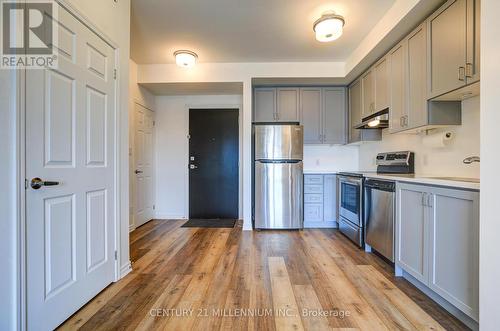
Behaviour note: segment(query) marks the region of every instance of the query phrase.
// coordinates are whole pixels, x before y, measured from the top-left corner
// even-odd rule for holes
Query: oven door
[[[358,227],[362,227],[362,179],[358,178],[339,177],[339,212],[340,216],[349,221]]]

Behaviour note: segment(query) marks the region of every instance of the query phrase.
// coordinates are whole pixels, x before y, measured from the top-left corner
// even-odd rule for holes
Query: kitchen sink
[[[480,179],[475,178],[457,177],[428,177],[426,178],[432,179],[445,180],[456,181],[465,182],[476,183],[480,183]]]

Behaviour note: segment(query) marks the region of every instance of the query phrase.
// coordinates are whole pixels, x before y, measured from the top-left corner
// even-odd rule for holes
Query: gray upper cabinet
[[[480,0],[467,0],[467,51],[466,74],[468,84],[476,82],[480,80],[480,10]]]
[[[408,98],[408,108],[406,115],[405,127],[410,129],[424,126],[428,124],[427,91],[427,39],[426,24],[422,24],[413,31],[407,38],[405,42],[407,46],[407,57],[406,61],[408,70],[407,74]]]
[[[390,113],[390,132],[394,133],[410,129],[418,128],[429,124],[427,101],[427,86],[426,25],[422,24],[413,31],[408,36],[389,52],[390,64],[390,98],[391,102]]]
[[[348,98],[349,105],[348,107],[349,111],[348,130],[348,143],[355,143],[367,141],[380,141],[382,138],[382,134],[381,130],[361,129],[354,128],[362,122],[362,83],[360,79],[351,84],[348,90],[349,97]]]
[[[299,88],[277,88],[277,121],[287,122],[291,121],[295,122],[299,121]]]
[[[389,106],[388,71],[389,67],[387,57],[384,57],[375,64],[373,68],[374,79],[375,91],[375,98],[374,96],[375,103],[374,108],[374,112],[378,112],[388,108]]]
[[[299,88],[254,88],[254,122],[299,122]]]
[[[323,88],[323,142],[330,144],[345,144],[347,139],[346,120],[346,89],[342,87],[335,88]]]
[[[276,120],[276,89],[272,88],[254,88],[254,122],[272,122]]]
[[[479,40],[478,35],[479,23],[478,19],[479,5],[479,0],[449,0],[428,19],[429,41],[429,54],[430,62],[429,67],[430,73],[428,97],[434,98],[455,90],[477,81],[479,77]]]
[[[390,66],[389,82],[390,98],[390,111],[389,115],[390,119],[389,128],[391,133],[395,133],[405,129],[408,118],[408,111],[406,94],[407,88],[406,58],[407,50],[407,43],[403,41],[391,50],[388,55]]]
[[[479,192],[411,184],[398,183],[397,194],[396,247],[396,264],[411,275],[473,319],[478,321],[479,259]]]
[[[301,123],[304,127],[304,143],[309,144],[318,144],[322,143],[322,120],[321,116],[322,110],[322,95],[321,88],[300,88],[300,101],[301,119]]]
[[[304,142],[307,144],[345,144],[347,139],[346,135],[347,127],[346,89],[343,87],[330,87],[326,88],[314,87],[309,88],[300,88],[300,119],[301,123],[304,127]]]
[[[375,84],[373,76],[374,76],[373,72],[370,68],[365,74],[364,73],[361,79],[362,87],[362,118],[366,117],[370,115],[375,112]]]
[[[360,141],[361,137],[361,131],[354,127],[362,122],[362,96],[361,81],[359,80],[353,83],[349,88],[349,143]]]

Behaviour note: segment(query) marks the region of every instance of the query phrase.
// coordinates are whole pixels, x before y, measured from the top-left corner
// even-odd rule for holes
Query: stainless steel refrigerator
[[[297,124],[254,124],[254,131],[254,217],[254,228],[259,229],[303,229],[303,127]]]

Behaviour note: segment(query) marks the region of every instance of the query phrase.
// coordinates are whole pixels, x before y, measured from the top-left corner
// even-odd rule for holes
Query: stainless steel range
[[[394,205],[393,201],[394,193],[394,182],[385,180],[373,179],[365,180],[370,176],[370,172],[342,172],[337,175],[339,195],[338,203],[339,221],[339,230],[360,247],[364,246],[365,241],[388,258],[392,260],[391,249],[393,242]],[[414,173],[414,153],[408,151],[404,152],[381,153],[376,156],[377,174],[409,174]]]
[[[363,224],[362,220],[363,200],[363,185],[364,177],[362,173],[339,173],[337,177],[339,194],[338,204],[339,218],[339,230],[359,246],[363,247]]]

